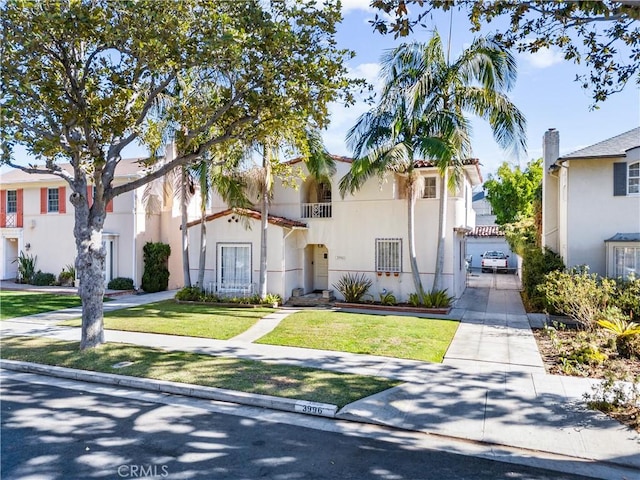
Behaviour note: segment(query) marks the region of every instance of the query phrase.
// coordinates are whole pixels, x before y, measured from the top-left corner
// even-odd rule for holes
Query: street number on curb
[[[313,415],[329,417],[333,417],[335,414],[335,407],[328,405],[316,404],[308,402],[298,401],[295,405],[295,411],[299,413],[309,414]]]

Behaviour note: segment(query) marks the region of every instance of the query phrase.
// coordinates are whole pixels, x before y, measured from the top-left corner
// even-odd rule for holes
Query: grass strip
[[[18,317],[25,316],[79,306],[81,305],[81,298],[75,295],[70,295],[15,291],[8,291],[4,290],[0,292],[0,320],[4,320]]]
[[[335,351],[377,355],[432,362],[441,362],[455,334],[459,322],[454,320],[430,319],[406,316],[362,314],[316,310],[309,310],[296,313],[286,318],[271,332],[260,339],[255,343],[288,346],[293,346]]]
[[[176,303],[173,299],[104,313],[104,325],[106,329],[198,337],[225,340],[229,339],[245,331],[262,318],[275,310],[267,307],[245,308],[224,307],[199,304]],[[81,320],[75,319],[59,323],[59,325],[81,327]]]
[[[94,349],[80,351],[78,342],[61,341],[37,337],[7,337],[2,339],[1,358],[100,372],[171,381],[228,389],[238,391],[334,404],[340,407],[357,400],[395,386],[401,382],[383,378],[339,373],[323,370],[240,359],[182,352],[178,352],[121,344],[106,343]],[[129,367],[113,368],[118,362],[134,362]]]

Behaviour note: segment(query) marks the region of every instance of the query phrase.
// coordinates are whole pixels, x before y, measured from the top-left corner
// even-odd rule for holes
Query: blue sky
[[[637,84],[629,83],[623,92],[613,95],[596,110],[590,110],[591,95],[572,80],[577,73],[585,73],[583,68],[563,59],[559,52],[547,50],[536,54],[517,54],[519,78],[510,95],[511,99],[527,118],[528,151],[518,159],[497,147],[487,124],[480,119],[473,120],[473,156],[480,160],[485,180],[504,161],[524,166],[529,160],[542,157],[542,134],[549,128],[559,129],[561,154],[568,153],[624,132],[640,125],[640,96]],[[347,64],[353,76],[367,79],[373,85],[378,84],[379,61],[384,51],[408,41],[427,41],[431,35],[431,28],[437,28],[446,43],[451,13],[438,12],[428,19],[429,29],[417,28],[411,36],[397,39],[374,32],[369,22],[377,12],[369,7],[370,0],[342,0],[344,20],[338,28],[337,39],[340,47],[356,51],[356,56]],[[356,119],[370,107],[362,101],[349,108],[336,104],[331,107],[332,121],[324,136],[326,146],[332,154],[350,156],[345,143],[345,135]],[[463,12],[454,12],[452,23],[451,56],[456,57],[465,46],[470,44],[475,34],[470,32],[468,20]],[[145,153],[136,147],[124,151],[127,157],[141,156]],[[23,150],[18,150],[18,160],[26,164],[27,158]],[[481,34],[490,33],[488,29]]]
[[[509,97],[527,118],[528,151],[518,159],[511,156],[495,143],[488,125],[481,119],[473,120],[473,154],[481,161],[484,179],[504,161],[524,166],[528,161],[542,156],[542,136],[547,129],[556,128],[560,134],[560,153],[565,154],[624,132],[640,125],[640,94],[637,85],[630,81],[623,92],[613,95],[596,110],[591,111],[592,100],[589,92],[573,81],[577,73],[585,73],[584,68],[564,60],[558,51],[548,50],[534,54],[516,54],[518,65],[518,80]],[[379,67],[379,60],[384,51],[408,41],[426,41],[431,37],[431,31],[417,27],[411,36],[394,40],[392,35],[384,36],[374,32],[368,22],[375,16],[376,11],[368,7],[370,0],[342,0],[344,20],[337,30],[339,46],[356,51],[356,57],[349,62],[349,67],[355,76],[364,77],[375,84]],[[346,132],[368,108],[363,102],[347,109],[335,104],[332,109],[332,123],[324,137],[327,146],[331,153],[350,156],[344,141]],[[475,34],[471,32],[469,23],[464,12],[453,12],[451,57],[457,56],[465,46],[470,44]],[[448,36],[450,13],[439,12],[427,21],[428,26],[437,28],[445,43]],[[485,34],[492,30],[486,29],[480,33]]]

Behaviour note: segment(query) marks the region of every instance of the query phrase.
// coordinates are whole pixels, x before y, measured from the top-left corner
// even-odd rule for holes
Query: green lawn
[[[458,321],[401,316],[361,314],[310,310],[294,314],[284,319],[275,330],[260,339],[255,343],[303,347],[327,350],[377,355],[434,362],[441,362],[458,326]]]
[[[314,369],[182,352],[169,352],[164,350],[120,344],[105,344],[93,350],[80,351],[78,342],[66,342],[42,338],[20,337],[2,338],[1,358],[95,371],[223,388],[239,391],[334,404],[340,407],[359,399],[398,385],[400,382],[382,378],[338,373]],[[129,366],[117,369],[112,366],[120,362],[134,362]]]
[[[4,290],[0,292],[0,320],[2,320],[62,309],[81,305],[81,301],[79,297],[74,295],[68,295],[15,291],[8,291]]]
[[[200,337],[224,340],[231,338],[243,332],[253,325],[261,318],[275,310],[267,307],[247,308],[222,307],[213,305],[178,303],[172,300],[159,302],[104,313],[104,325],[106,329]],[[65,326],[81,326],[81,320],[72,320],[59,323]]]

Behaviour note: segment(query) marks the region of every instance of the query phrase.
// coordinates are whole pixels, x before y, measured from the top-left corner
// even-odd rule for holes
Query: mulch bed
[[[640,360],[622,358],[617,353],[613,336],[602,330],[588,332],[567,328],[568,329],[541,330],[533,330],[547,372],[551,374],[588,377],[593,378],[604,378],[609,374],[614,374],[616,378],[625,378],[629,381],[640,377]],[[628,405],[613,411],[604,413],[631,427],[640,433],[640,405]],[[603,362],[587,361],[592,357],[579,354],[590,346],[607,357]]]

